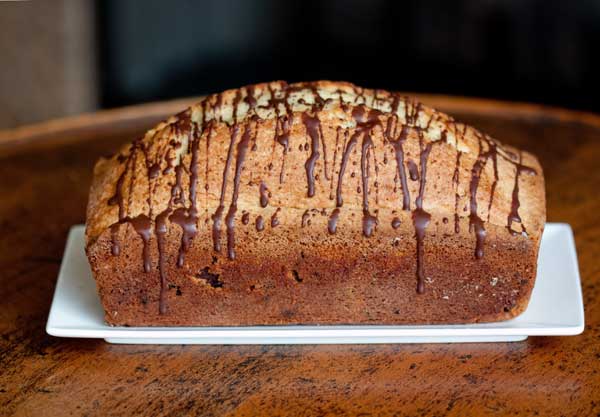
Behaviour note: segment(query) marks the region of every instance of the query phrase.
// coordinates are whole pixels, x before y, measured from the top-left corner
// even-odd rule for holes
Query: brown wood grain
[[[93,162],[162,118],[183,108],[190,99],[110,111],[0,132],[0,415],[265,415],[551,415],[584,416],[600,414],[600,261],[600,116],[530,105],[436,96],[421,96],[422,100],[507,142],[536,153],[544,167],[547,185],[548,220],[569,222],[575,231],[584,295],[587,328],[582,335],[573,337],[534,337],[515,343],[415,345],[248,346],[143,346],[111,345],[99,340],[58,339],[45,334],[44,328],[69,226],[83,222]]]

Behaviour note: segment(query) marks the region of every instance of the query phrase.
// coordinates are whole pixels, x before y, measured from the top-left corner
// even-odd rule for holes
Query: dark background
[[[600,89],[600,1],[540,1],[536,0],[422,1],[415,2],[383,0],[286,1],[282,0],[234,1],[213,1],[109,0],[96,3],[98,53],[101,107],[112,107],[148,101],[205,94],[252,83],[280,79],[290,82],[321,79],[346,80],[362,86],[407,91],[486,97],[535,102],[600,112],[600,100],[595,99]]]

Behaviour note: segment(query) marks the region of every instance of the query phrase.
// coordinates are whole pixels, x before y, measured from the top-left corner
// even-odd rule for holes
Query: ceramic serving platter
[[[545,226],[538,262],[538,275],[528,308],[524,313],[512,320],[494,323],[459,325],[411,325],[277,326],[235,327],[148,327],[140,328],[108,326],[103,319],[103,311],[87,259],[84,252],[84,226],[74,226],[70,231],[46,328],[50,335],[61,337],[88,338],[102,338],[111,343],[142,344],[300,344],[381,343],[429,343],[522,341],[529,336],[563,336],[580,334],[584,328],[584,312],[579,272],[573,235],[569,224],[550,223]]]

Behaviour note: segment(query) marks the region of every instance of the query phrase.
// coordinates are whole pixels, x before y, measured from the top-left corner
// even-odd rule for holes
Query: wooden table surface
[[[534,337],[515,343],[412,345],[232,346],[158,346],[110,345],[101,340],[52,338],[45,333],[45,325],[68,230],[72,224],[83,223],[93,162],[167,115],[183,109],[191,100],[182,100],[109,111],[0,132],[0,415],[230,415],[444,415],[560,415],[587,416],[600,414],[600,144],[600,116],[531,105],[434,96],[420,96],[423,101],[477,127],[506,142],[538,154],[546,174],[549,221],[570,222],[575,232],[583,287],[586,318],[585,333],[574,337]]]

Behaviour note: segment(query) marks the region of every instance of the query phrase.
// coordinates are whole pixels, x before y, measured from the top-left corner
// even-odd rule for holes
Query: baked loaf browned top
[[[536,258],[545,219],[545,200],[542,170],[534,155],[503,145],[489,136],[400,94],[360,88],[348,83],[322,81],[287,85],[284,81],[255,85],[208,96],[197,104],[165,121],[124,147],[114,157],[97,162],[87,212],[86,247],[109,323],[133,325],[227,325],[288,323],[447,322],[497,320],[514,316],[525,308],[535,278]]]

